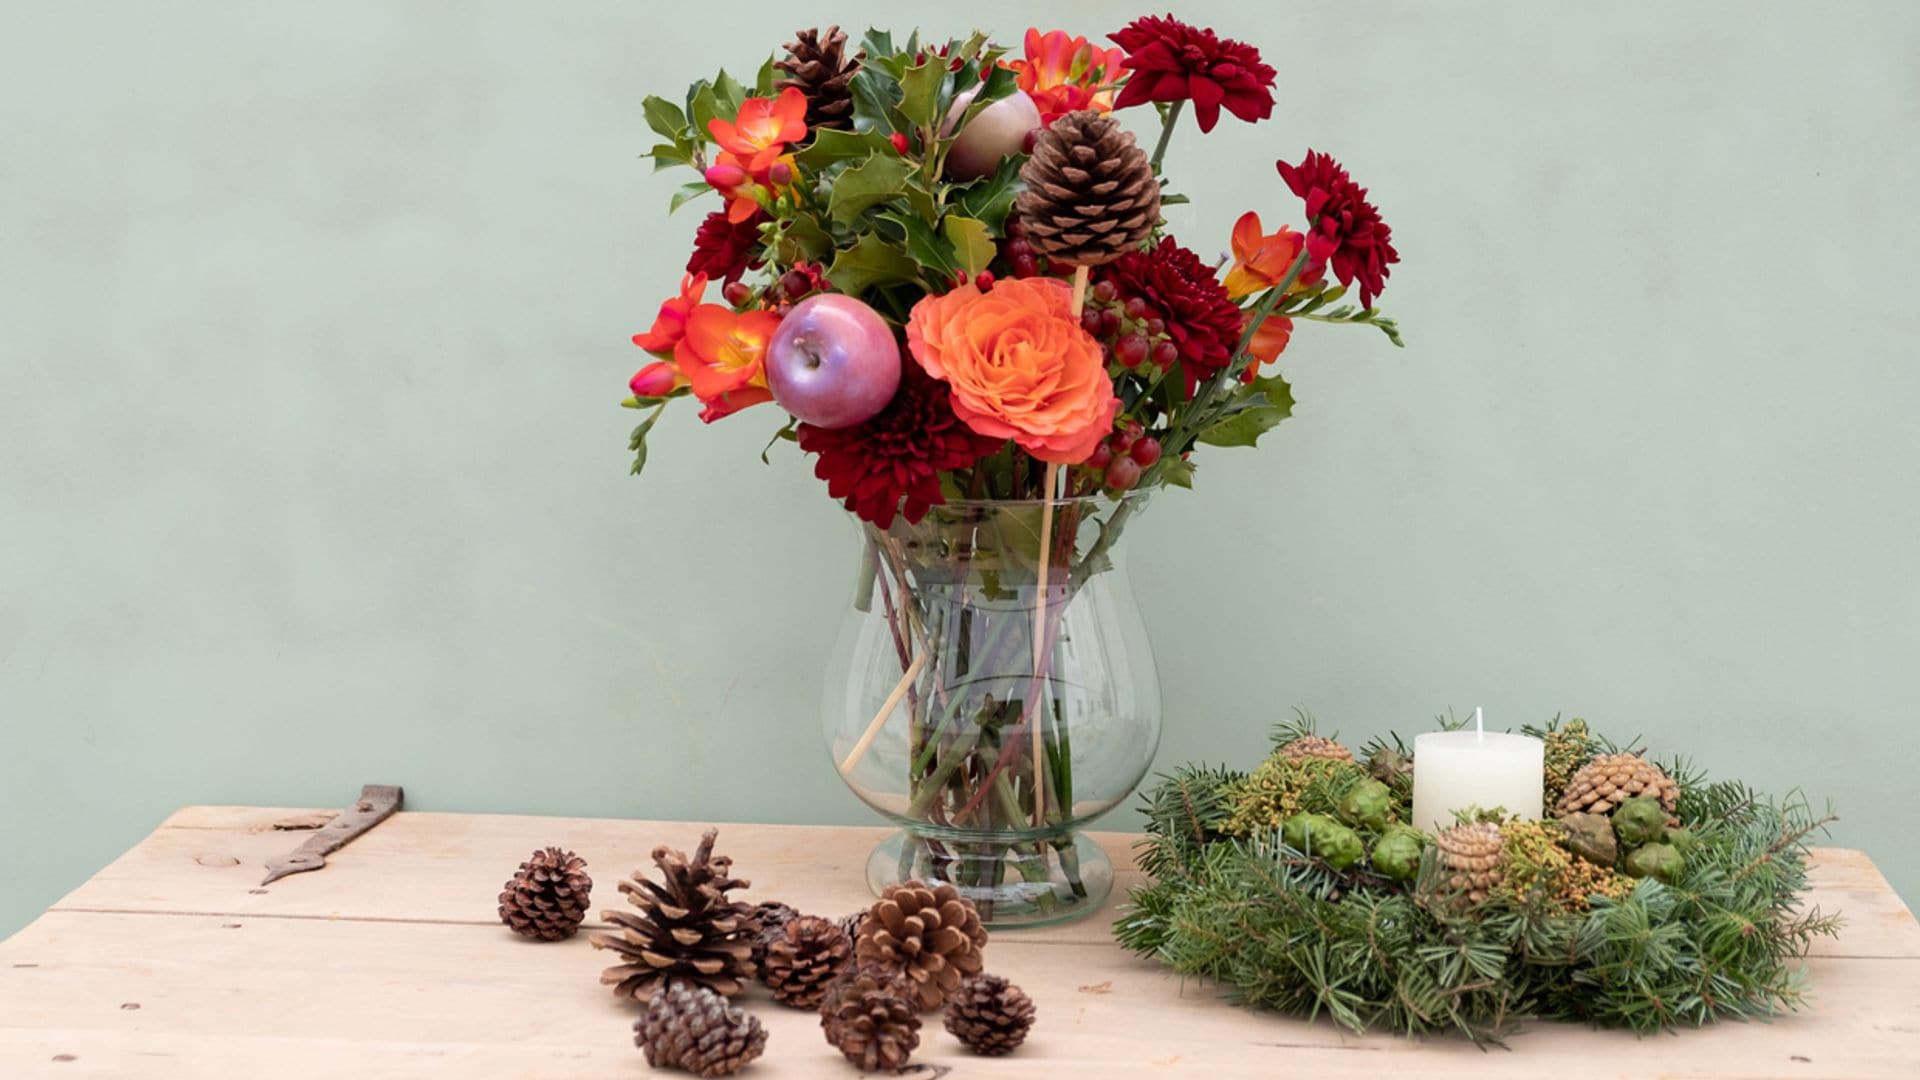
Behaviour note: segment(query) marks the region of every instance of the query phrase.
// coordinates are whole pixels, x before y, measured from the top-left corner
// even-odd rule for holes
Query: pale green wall
[[[695,217],[662,217],[675,179],[648,176],[639,101],[728,62],[741,66],[814,18],[1022,32],[1029,16],[1100,33],[1135,12],[1105,3],[704,4],[666,20],[654,4],[10,4],[0,42],[0,822],[0,933],[19,925],[184,803],[339,804],[364,781],[403,782],[416,808],[720,819],[867,821],[823,759],[814,713],[815,686],[852,567],[852,531],[793,452],[757,463],[772,417],[752,414],[704,431],[685,413],[662,425],[646,481],[625,477],[623,380],[642,358],[626,341],[676,280]],[[1356,738],[1478,702],[1504,723],[1575,711],[1777,789],[1800,783],[1843,804],[1839,841],[1868,848],[1908,896],[1920,896],[1920,849],[1910,823],[1920,678],[1920,427],[1913,253],[1920,244],[1920,7],[1884,4],[1180,4],[1183,14],[1257,41],[1282,70],[1277,118],[1177,140],[1174,175],[1196,202],[1175,220],[1194,247],[1216,252],[1244,207],[1283,221],[1295,208],[1269,164],[1311,146],[1334,150],[1373,188],[1405,257],[1385,297],[1411,342],[1399,353],[1369,332],[1303,332],[1288,360],[1301,409],[1262,452],[1208,452],[1199,492],[1163,498],[1133,535],[1142,604],[1157,637],[1170,721],[1160,760],[1252,758],[1273,716],[1300,702]]]

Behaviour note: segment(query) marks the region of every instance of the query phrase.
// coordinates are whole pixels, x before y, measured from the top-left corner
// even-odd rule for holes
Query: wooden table
[[[195,806],[176,813],[154,833],[0,947],[0,1077],[633,1077],[650,1075],[630,1038],[636,1007],[617,1001],[595,980],[609,958],[580,939],[542,945],[513,937],[494,917],[497,889],[531,849],[548,844],[571,846],[590,860],[597,910],[619,901],[613,884],[662,841],[690,850],[701,828],[691,824],[402,812],[332,857],[328,868],[258,888],[264,859],[291,849],[306,834],[273,828],[312,811]],[[1182,982],[1109,941],[1110,912],[1074,925],[995,936],[987,963],[1027,989],[1038,1005],[1038,1026],[1021,1053],[996,1061],[967,1056],[932,1018],[910,1076],[1000,1077],[1553,1076],[1591,1080],[1613,1076],[1920,1077],[1920,927],[1869,860],[1856,850],[1819,850],[1814,901],[1849,918],[1842,937],[1815,946],[1812,1010],[1767,1024],[1731,1024],[1659,1038],[1538,1022],[1510,1039],[1511,1051],[1482,1051],[1457,1038],[1355,1037],[1333,1026],[1233,1008],[1209,985]],[[878,829],[723,825],[719,847],[754,884],[749,898],[778,897],[806,911],[836,916],[866,903],[861,868]],[[744,1077],[851,1077],[857,1075],[822,1039],[812,1015],[781,1008],[756,988],[743,1000],[770,1030],[769,1051]],[[1116,903],[1135,880],[1126,835],[1100,838],[1122,870]]]

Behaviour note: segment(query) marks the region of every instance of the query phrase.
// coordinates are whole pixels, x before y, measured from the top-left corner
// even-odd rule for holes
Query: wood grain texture
[[[595,980],[606,959],[579,938],[555,945],[522,941],[498,926],[492,909],[499,885],[535,845],[564,842],[592,860],[600,898],[658,842],[691,847],[701,827],[692,824],[402,813],[333,857],[328,868],[255,892],[259,862],[300,842],[270,824],[296,812],[253,808],[189,808],[0,948],[0,1077],[629,1077],[649,1075],[630,1037],[635,1008],[614,999]],[[1920,1073],[1920,928],[1862,854],[1824,849],[1818,856],[1815,903],[1847,914],[1849,929],[1810,965],[1815,1001],[1810,1011],[1766,1024],[1728,1024],[1667,1039],[1554,1024],[1529,1024],[1504,1051],[1483,1052],[1458,1039],[1356,1038],[1332,1026],[1232,1008],[1208,985],[1182,981],[1110,944],[1105,915],[1067,927],[995,936],[988,965],[1028,989],[1041,1013],[1031,1044],[1011,1058],[988,1061],[967,1056],[930,1016],[919,1055],[922,1076],[990,1077],[1271,1076],[1671,1076],[1910,1077]],[[882,829],[722,826],[721,844],[759,895],[784,897],[804,909],[835,913],[861,906],[863,857]],[[746,1077],[854,1077],[821,1038],[813,1016],[781,1008],[757,988],[742,999],[770,1028],[769,1052]],[[1110,834],[1101,841],[1124,860],[1128,837]]]

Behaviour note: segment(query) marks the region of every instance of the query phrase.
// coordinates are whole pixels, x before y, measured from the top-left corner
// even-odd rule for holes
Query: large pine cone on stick
[[[855,953],[860,964],[893,967],[909,980],[920,1008],[938,1009],[966,976],[981,972],[987,935],[974,905],[947,882],[931,888],[918,880],[890,887],[870,909],[856,942]]]
[[[807,99],[806,124],[810,131],[825,128],[848,130],[852,128],[853,99],[850,86],[853,76],[859,71],[862,54],[846,55],[847,35],[836,26],[829,26],[825,31],[807,29],[795,31],[795,40],[786,44],[787,56],[775,61],[774,66],[787,75],[775,83],[776,91],[791,87],[800,90]]]
[[[1017,197],[1016,211],[1025,224],[1027,241],[1037,253],[1074,266],[1100,266],[1142,246],[1157,222],[1160,210],[1160,188],[1148,158],[1136,144],[1133,135],[1107,114],[1085,110],[1064,115],[1038,137],[1032,155],[1020,171],[1027,188]]]
[[[505,884],[498,900],[498,914],[504,924],[520,935],[540,941],[557,941],[573,936],[587,913],[592,880],[585,871],[586,861],[575,853],[554,846],[534,852]]]
[[[726,1000],[708,989],[677,981],[652,999],[642,1017],[635,1024],[635,1042],[644,1052],[649,1066],[656,1068],[677,1068],[701,1077],[716,1077],[735,1073],[763,1053],[768,1034],[757,1019],[729,1005]]]
[[[726,997],[738,992],[744,980],[754,975],[750,930],[755,912],[751,905],[728,899],[729,890],[748,887],[749,882],[731,877],[731,858],[711,856],[718,830],[708,829],[692,859],[663,845],[651,854],[663,880],[657,884],[636,872],[633,879],[620,882],[618,888],[638,911],[606,911],[602,916],[620,928],[619,934],[595,933],[589,937],[593,946],[619,952],[627,962],[605,969],[600,981],[615,987],[616,994],[646,1001],[670,982],[683,980],[706,987]]]

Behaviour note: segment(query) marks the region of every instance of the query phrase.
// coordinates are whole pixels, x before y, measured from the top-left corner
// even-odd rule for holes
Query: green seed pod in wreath
[[[1337,809],[1342,820],[1352,826],[1378,832],[1386,827],[1394,802],[1391,789],[1379,780],[1369,779],[1353,786],[1340,799]]]
[[[1628,853],[1624,864],[1625,872],[1634,877],[1651,877],[1666,883],[1671,883],[1679,877],[1685,866],[1685,859],[1676,848],[1667,843],[1648,843]]]
[[[1318,814],[1300,814],[1286,820],[1282,828],[1282,839],[1289,847],[1306,852],[1324,861],[1336,870],[1344,870],[1360,860],[1365,854],[1365,846],[1356,832],[1327,816]]]
[[[1375,844],[1371,856],[1372,865],[1377,872],[1390,879],[1402,882],[1410,882],[1417,876],[1427,839],[1423,834],[1408,826],[1391,827]]]
[[[1612,826],[1622,845],[1631,848],[1660,841],[1665,831],[1667,820],[1666,810],[1657,798],[1645,795],[1637,795],[1626,800],[1612,813]]]
[[[1584,812],[1567,815],[1559,820],[1564,832],[1563,846],[1576,855],[1593,864],[1611,869],[1615,866],[1620,851],[1612,823],[1605,815]]]
[[[1664,842],[1672,846],[1683,856],[1689,855],[1699,842],[1697,837],[1689,830],[1684,828],[1667,828]]]

